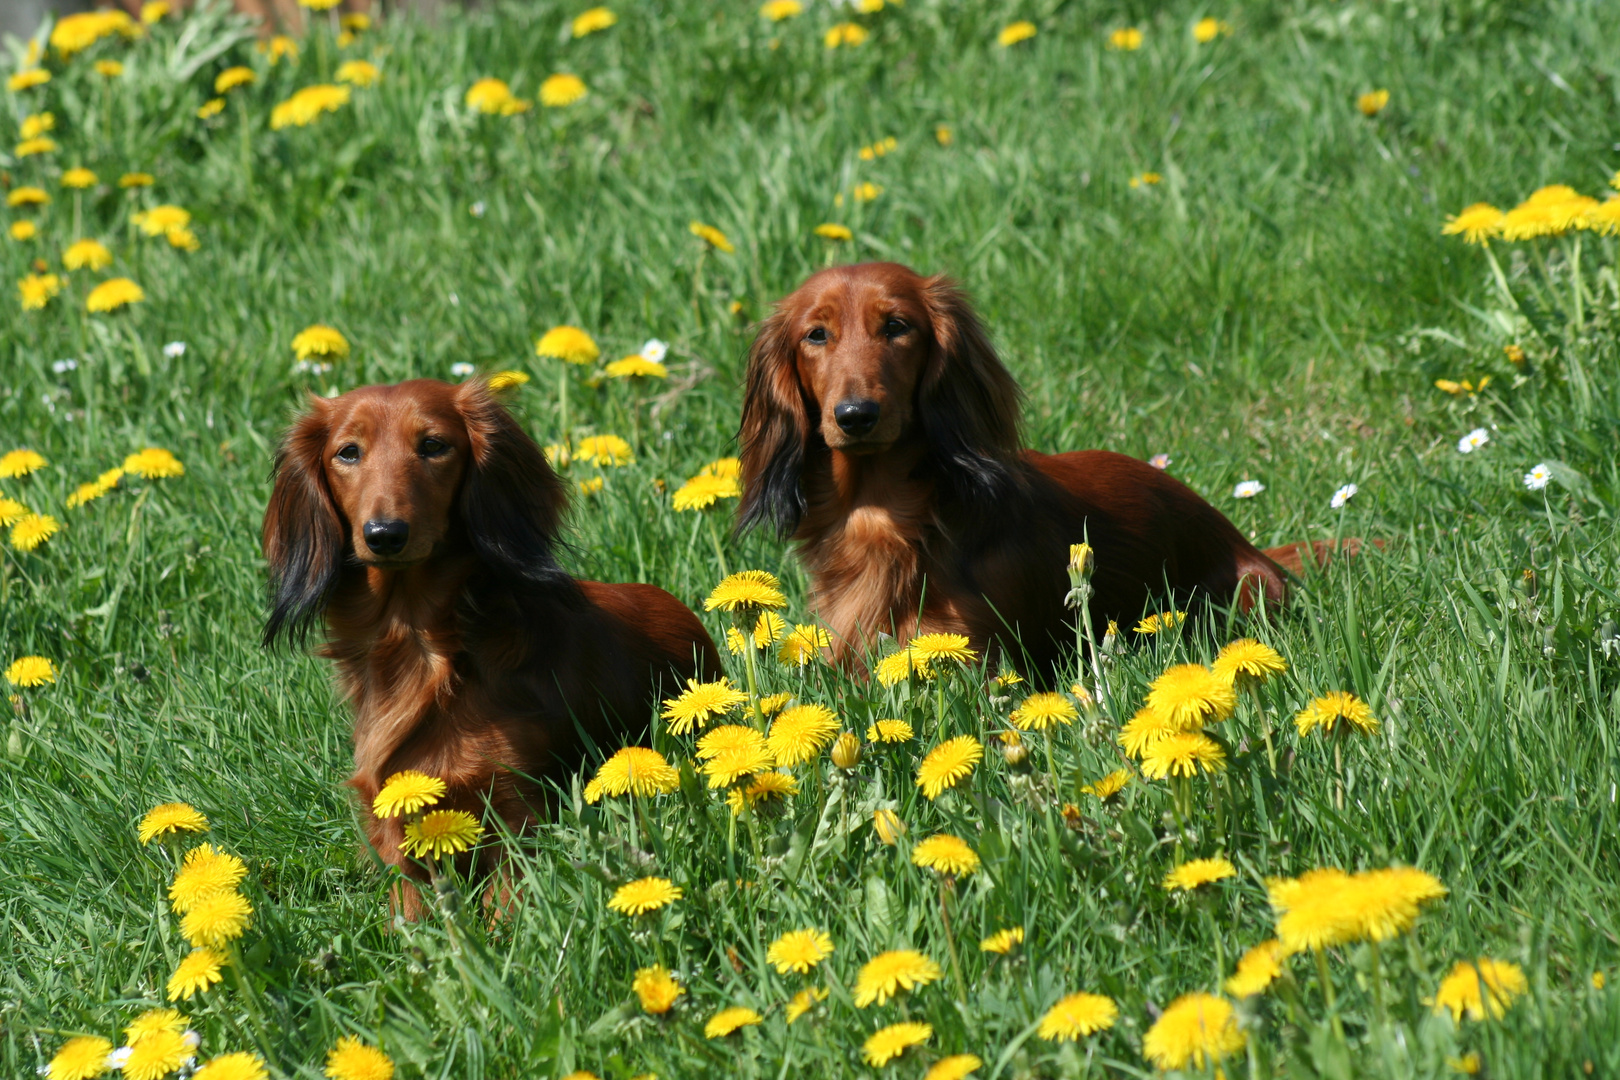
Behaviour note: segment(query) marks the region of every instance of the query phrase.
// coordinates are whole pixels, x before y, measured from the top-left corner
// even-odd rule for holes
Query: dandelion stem
[[[1336,1004],[1336,998],[1325,951],[1320,948],[1313,949],[1320,979],[1322,983],[1324,1000],[1334,1033],[1341,1045],[1345,1045],[1345,1036]]]
[[[713,515],[703,511],[703,516],[708,525],[708,529],[712,540],[722,577],[729,577],[730,573],[717,526],[714,521]]]
[[[947,894],[947,877],[942,875],[939,882],[940,896],[940,911],[954,978],[957,985],[960,1003],[965,1007],[967,1006],[967,987],[962,972],[949,914]]]
[[[233,940],[229,943],[230,965],[233,978],[243,999],[256,1040],[267,1061],[274,1061],[267,1027],[263,1017],[261,1005],[251,983],[245,975],[245,968],[237,942]]]

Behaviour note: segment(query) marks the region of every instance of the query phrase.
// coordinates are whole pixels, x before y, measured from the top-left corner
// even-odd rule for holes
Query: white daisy
[[[474,365],[468,362],[457,362],[451,365],[450,371],[453,376],[464,378],[472,375],[475,370]]]
[[[1234,498],[1252,498],[1265,490],[1265,485],[1257,480],[1245,480],[1236,485],[1233,492]]]
[[[1168,454],[1164,453],[1159,453],[1152,456],[1149,460],[1149,464],[1156,469],[1163,470],[1167,469],[1172,460]]]
[[[1464,436],[1459,441],[1457,448],[1459,453],[1467,454],[1486,444],[1490,438],[1489,432],[1483,428],[1476,428]]]
[[[324,374],[332,370],[332,364],[317,362],[309,360],[300,360],[293,366],[293,371],[298,374]]]
[[[54,373],[60,375],[77,369],[79,363],[74,359],[64,359],[53,362],[51,366]]]
[[[173,341],[164,345],[162,351],[164,356],[169,359],[177,359],[184,355],[187,350],[187,344],[182,341]]]
[[[661,363],[667,354],[668,350],[667,342],[653,338],[645,342],[640,351],[640,355],[646,360],[656,363]]]
[[[107,1055],[106,1062],[107,1067],[112,1070],[122,1070],[132,1054],[134,1049],[130,1046],[126,1045],[113,1050]]]
[[[1530,472],[1524,474],[1523,481],[1528,490],[1541,490],[1546,487],[1552,478],[1552,474],[1548,466],[1544,463],[1537,463]]]
[[[1335,509],[1341,508],[1353,498],[1358,492],[1357,484],[1350,483],[1340,487],[1333,495],[1331,501],[1331,507]]]
[[[469,209],[471,215],[478,218],[482,218],[486,212],[486,204],[481,200],[473,203]]]

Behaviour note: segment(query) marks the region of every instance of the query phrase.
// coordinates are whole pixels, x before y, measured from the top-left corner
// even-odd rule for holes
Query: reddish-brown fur
[[[742,427],[743,525],[768,522],[795,541],[811,575],[816,611],[832,632],[834,658],[857,664],[879,631],[903,641],[920,632],[965,633],[977,649],[999,652],[1034,674],[1052,671],[1073,639],[1072,613],[1066,610],[1068,546],[1088,539],[1097,552],[1092,613],[1099,629],[1111,618],[1133,625],[1153,597],[1181,604],[1282,602],[1288,593],[1284,572],[1321,559],[1326,548],[1297,544],[1263,553],[1250,544],[1222,514],[1180,481],[1134,458],[1101,450],[1048,455],[1021,448],[1018,429],[1020,389],[995,354],[966,297],[944,277],[925,278],[898,264],[876,263],[821,270],[780,303],[760,329],[749,358]],[[875,419],[869,431],[847,430],[834,413],[840,404]]]
[[[339,682],[354,711],[354,777],[369,840],[383,860],[420,879],[424,871],[400,852],[401,822],[374,818],[370,807],[384,779],[412,768],[443,779],[450,790],[438,807],[482,814],[486,803],[514,832],[526,829],[545,800],[541,781],[565,779],[582,761],[588,740],[609,748],[642,727],[661,686],[722,669],[713,642],[693,612],[655,586],[574,581],[557,566],[551,548],[566,502],[565,488],[536,445],[479,381],[453,386],[430,379],[358,389],[331,400],[313,398],[277,453],[274,489],[264,521],[263,542],[276,593],[265,641],[300,634],[323,617],[329,638],[322,651],[337,664]],[[372,551],[365,524],[404,521],[410,538],[398,551]],[[404,890],[400,901],[413,915],[420,907],[414,890]]]

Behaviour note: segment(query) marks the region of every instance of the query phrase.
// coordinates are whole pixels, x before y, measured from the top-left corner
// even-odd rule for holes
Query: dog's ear
[[[918,396],[919,412],[924,434],[941,469],[939,479],[957,498],[975,501],[995,500],[1017,485],[1012,466],[1020,448],[1019,421],[1022,395],[1013,377],[997,357],[966,295],[948,277],[936,276],[923,281],[923,297],[932,325],[934,349],[922,378]]]
[[[768,523],[781,538],[794,534],[807,505],[800,481],[813,422],[796,372],[796,344],[791,338],[788,298],[760,326],[748,356],[743,414],[739,436],[741,468],[744,490],[739,511],[739,529]]]
[[[460,514],[473,550],[485,564],[504,575],[532,585],[563,586],[571,581],[557,563],[553,547],[567,503],[566,487],[546,459],[541,449],[491,393],[482,380],[471,380],[458,387],[455,401],[469,437],[471,457],[460,498]]]
[[[323,610],[341,570],[345,554],[344,526],[327,484],[323,462],[333,408],[327,400],[311,395],[308,409],[287,432],[274,458],[273,489],[263,522],[262,545],[269,568],[272,592],[271,611],[262,637],[267,647],[283,636],[300,643]]]

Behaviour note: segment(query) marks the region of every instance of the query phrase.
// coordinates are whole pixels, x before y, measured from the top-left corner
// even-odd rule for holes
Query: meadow
[[[129,1080],[155,1080],[231,1054],[204,1077],[440,1078],[926,1076],[1524,1077],[1620,1075],[1620,542],[1619,204],[1620,6],[1589,0],[1274,0],[1220,5],[1043,0],[1000,4],[611,2],[613,20],[541,0],[494,3],[436,24],[315,13],[307,36],[268,42],[219,4],[5,45],[0,113],[6,292],[0,308],[0,666],[8,676],[0,816],[0,1066],[8,1075],[97,1076],[105,1050],[160,1034],[186,1051],[119,1060]],[[1261,545],[1358,535],[1386,546],[1302,581],[1288,610],[1112,635],[1040,711],[1031,686],[947,656],[888,684],[757,650],[757,689],[836,716],[784,780],[728,793],[655,705],[641,738],[672,770],[637,796],[585,798],[600,761],[585,763],[556,820],[512,847],[517,899],[491,919],[476,884],[443,878],[421,923],[392,918],[389,878],[363,845],[349,791],[349,717],[319,657],[259,647],[267,596],[259,533],[275,440],[306,395],[407,378],[514,372],[505,399],[575,485],[566,563],[579,577],[658,583],[698,610],[720,643],[733,619],[703,605],[726,572],[757,568],[779,577],[787,627],[814,622],[789,544],[729,529],[734,501],[677,511],[674,493],[734,446],[750,324],[818,266],[885,258],[960,279],[1027,393],[1026,442],[1044,451],[1102,447],[1165,462]],[[1236,638],[1263,641],[1287,666],[1244,681],[1207,730],[1220,759],[1167,778],[1119,738],[1173,665],[1209,665]],[[175,990],[193,936],[169,894],[177,864],[201,842],[240,858],[249,917],[218,941],[223,971]],[[1302,874],[1417,868],[1439,887],[1394,905],[1387,923],[1296,940]],[[933,792],[916,781],[937,744],[968,737],[979,750]],[[138,835],[148,811],[175,802],[206,815],[207,831]],[[585,331],[600,355],[577,365],[536,350],[558,325]],[[1329,731],[1295,719],[1341,690],[1356,697]],[[886,960],[913,985],[873,998],[871,960]],[[626,915],[620,889],[651,877],[656,906]],[[727,653],[732,686],[748,685],[743,655]],[[749,728],[750,706],[709,722]]]

